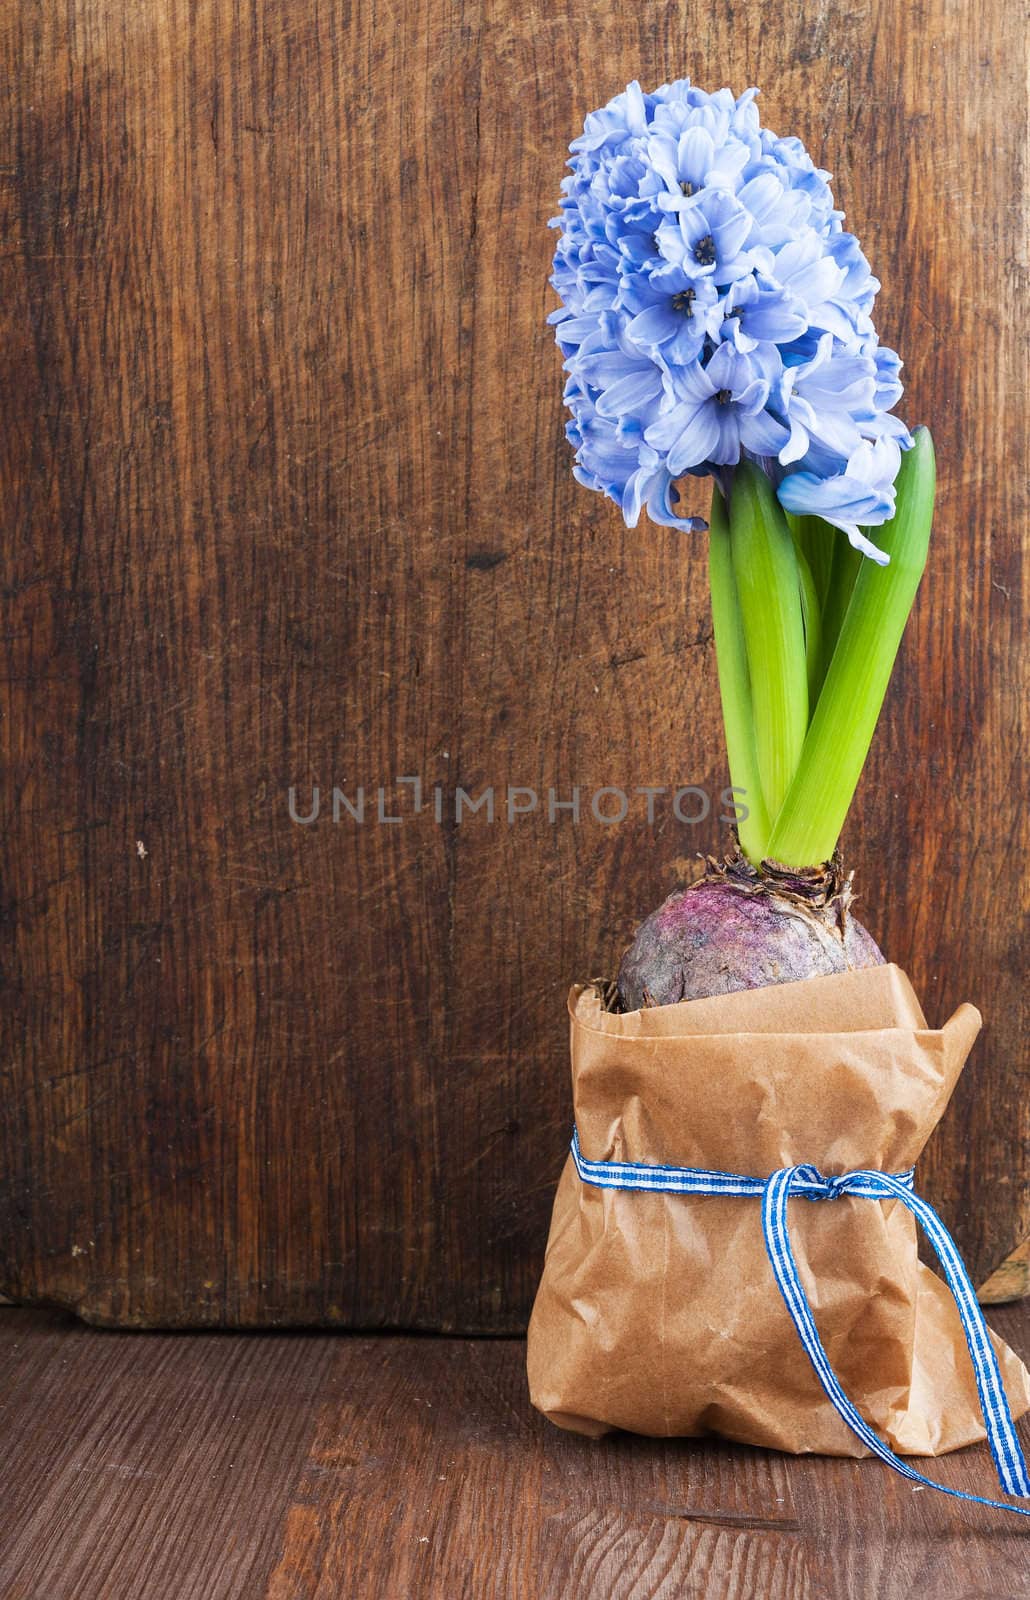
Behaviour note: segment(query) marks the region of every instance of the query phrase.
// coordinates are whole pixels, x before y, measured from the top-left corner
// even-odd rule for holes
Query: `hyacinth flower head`
[[[687,473],[720,475],[743,457],[761,463],[786,510],[819,515],[875,560],[887,559],[865,531],[892,517],[901,453],[912,445],[911,434],[891,410],[902,394],[897,354],[879,345],[871,314],[879,284],[833,201],[827,173],[816,168],[798,139],[783,139],[760,126],[754,88],[735,98],[726,88],[711,95],[682,79],[645,96],[636,82],[587,120],[583,136],[573,141],[561,208],[552,282],[564,304],[551,316],[570,380],[566,396],[579,481],[612,497],[634,527],[643,504],[655,522],[694,528],[698,520],[678,514],[675,480]]]
[[[749,859],[803,867],[831,858],[858,780],[925,560],[934,495],[933,448],[925,428],[912,433],[892,411],[902,394],[899,355],[879,342],[872,315],[880,284],[834,201],[829,180],[796,137],[781,137],[760,125],[755,90],[707,92],[683,79],[645,93],[636,81],[588,118],[569,150],[551,281],[562,303],[550,316],[567,375],[564,394],[577,481],[613,500],[632,529],[644,510],[654,523],[699,532],[708,525],[683,511],[677,479],[709,475],[714,481],[709,537],[709,571],[724,721],[733,783],[746,791],[749,814],[738,834]]]

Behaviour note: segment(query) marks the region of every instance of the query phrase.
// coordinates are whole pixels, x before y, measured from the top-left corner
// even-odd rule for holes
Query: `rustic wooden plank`
[[[695,1593],[794,1597],[808,1594],[785,1462],[776,1456],[706,1448],[688,1477],[681,1469],[682,1445],[626,1440],[614,1450],[559,1433],[529,1410],[522,1347],[519,1343],[359,1339],[340,1344],[331,1395],[322,1409],[299,1496],[287,1524],[283,1558],[269,1585],[268,1600],[320,1599],[355,1592],[428,1596],[487,1595],[523,1600],[557,1600],[564,1596],[661,1597]]]
[[[847,841],[870,925],[939,1018],[958,999],[980,1002],[988,1025],[922,1178],[983,1279],[1030,1230],[1030,1107],[1022,1083],[1028,1002],[1008,864],[1025,857],[1026,652],[1020,636],[1027,416],[1020,327],[1022,80],[1016,0],[965,10],[931,0],[912,17],[879,0],[798,10],[774,0],[720,7],[457,0],[140,3],[28,4],[0,14],[0,62],[16,90],[0,104],[1,474],[9,520],[0,689],[8,752],[0,827],[5,1117],[0,1135],[0,1289],[69,1304],[96,1321],[136,1324],[322,1323],[505,1331],[525,1325],[570,1114],[562,1005],[566,982],[611,967],[632,926],[718,837],[718,828],[598,822],[436,823],[431,809],[400,824],[290,823],[286,788],[374,787],[406,772],[443,785],[581,787],[723,781],[702,543],[645,527],[632,535],[570,475],[545,283],[562,149],[584,113],[634,75],[763,84],[765,119],[809,140],[884,280],[882,329],[907,358],[907,417],[933,423],[943,472],[931,587],[921,599]]]
[[[876,1463],[790,1457],[708,1441],[658,1441],[615,1436],[594,1443],[553,1429],[527,1408],[522,1346],[498,1341],[351,1340],[340,1344],[332,1391],[323,1404],[267,1600],[314,1600],[358,1590],[423,1596],[588,1597],[810,1595],[821,1600],[908,1600],[908,1596],[1030,1595],[1023,1530],[1013,1518],[912,1488]],[[952,1486],[992,1495],[994,1478],[985,1445],[926,1465],[929,1474]],[[999,1331],[1025,1352],[1030,1336],[1027,1307],[994,1313]],[[1030,1423],[1023,1421],[1020,1434],[1030,1446]]]
[[[313,1335],[131,1335],[93,1330],[53,1312],[10,1309],[0,1315],[0,1586],[10,1600],[53,1594],[63,1600],[311,1600],[359,1593],[427,1600],[562,1600],[566,1597],[810,1597],[814,1600],[954,1600],[974,1594],[1017,1600],[1030,1593],[1024,1534],[1014,1519],[911,1488],[875,1463],[795,1458],[708,1441],[660,1441],[613,1436],[595,1443],[558,1431],[529,1408],[522,1342]],[[991,1492],[992,1474],[986,1446],[932,1463],[930,1472],[956,1487]],[[1030,1306],[994,1312],[998,1331],[1030,1355]]]
[[[453,644],[445,627],[456,516],[447,509],[467,446],[464,407],[455,405],[465,329],[438,308],[467,305],[469,199],[452,154],[472,141],[474,57],[461,4],[407,8],[400,28],[371,6],[270,8],[246,16],[221,3],[108,12],[85,2],[60,22],[33,8],[4,18],[4,44],[25,94],[9,137],[16,237],[7,264],[20,313],[10,372],[26,373],[9,453],[19,512],[6,681],[15,739],[4,877],[17,978],[5,1010],[13,1119],[3,1165],[4,1201],[18,1238],[2,1277],[16,1295],[58,1298],[100,1322],[432,1321],[441,1314],[436,1227],[418,1147],[434,1124],[445,919],[422,914],[448,898],[446,835],[432,827],[297,828],[287,817],[287,785],[388,781],[395,770],[445,775]],[[408,90],[384,104],[378,88],[384,53]]]
[[[987,1305],[1003,1304],[1030,1295],[1030,1235],[995,1269],[978,1291],[978,1297],[981,1303]]]
[[[330,1336],[275,1335],[227,1340],[215,1334],[149,1339],[87,1328],[60,1314],[15,1309],[0,1313],[0,1590],[7,1600],[34,1600],[45,1593],[61,1600],[252,1600],[279,1556],[281,1516],[302,1463],[335,1353]]]

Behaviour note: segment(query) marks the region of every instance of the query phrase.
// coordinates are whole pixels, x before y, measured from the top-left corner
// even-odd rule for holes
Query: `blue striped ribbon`
[[[866,1422],[844,1392],[827,1358],[801,1281],[790,1242],[787,1221],[788,1199],[833,1200],[844,1196],[876,1200],[897,1199],[916,1217],[936,1252],[957,1306],[973,1368],[987,1435],[1002,1491],[1013,1496],[1030,1497],[1030,1475],[1015,1429],[996,1357],[973,1286],[950,1234],[933,1208],[913,1191],[913,1169],[895,1175],[864,1169],[826,1178],[811,1164],[783,1168],[765,1179],[713,1170],[616,1161],[591,1161],[582,1156],[575,1128],[570,1148],[581,1181],[599,1187],[683,1194],[761,1198],[764,1241],[776,1282],[803,1346],[824,1390],[839,1415],[869,1450],[902,1476],[953,1497],[1030,1517],[1030,1510],[951,1488],[928,1478],[894,1454]]]

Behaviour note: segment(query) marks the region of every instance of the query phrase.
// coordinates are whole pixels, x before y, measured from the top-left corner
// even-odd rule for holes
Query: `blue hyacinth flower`
[[[788,429],[766,409],[771,389],[770,377],[755,363],[728,344],[721,344],[706,367],[697,362],[686,368],[672,370],[665,375],[665,385],[671,404],[664,414],[644,431],[645,443],[665,452],[669,470],[675,477],[705,462],[718,466],[732,465],[739,459],[742,446],[758,456],[775,455],[788,440]]]
[[[839,465],[839,471],[819,474],[805,470],[785,475],[779,489],[779,498],[785,509],[799,515],[816,515],[845,532],[853,546],[881,565],[889,559],[863,532],[861,528],[880,524],[893,516],[895,501],[894,483],[900,463],[900,449],[896,440],[884,438],[875,442],[861,441],[850,457]]]
[[[760,125],[753,88],[736,97],[726,88],[710,93],[680,79],[646,94],[636,82],[587,117],[564,177],[552,279],[562,305],[550,317],[569,377],[566,393],[577,478],[618,503],[631,526],[645,507],[652,520],[684,528],[698,522],[677,512],[674,478],[685,472],[725,476],[744,454],[770,474],[784,508],[822,516],[878,560],[882,555],[862,532],[891,516],[900,455],[912,442],[906,426],[890,413],[902,394],[897,354],[879,346],[872,315],[879,284],[834,202],[828,174],[816,166],[798,138],[782,138]]]
[[[620,305],[633,315],[625,327],[628,339],[645,350],[661,350],[665,361],[687,366],[701,354],[707,334],[709,313],[718,303],[718,293],[710,279],[693,278],[681,268],[669,266],[649,277],[643,274],[624,276],[620,290]]]

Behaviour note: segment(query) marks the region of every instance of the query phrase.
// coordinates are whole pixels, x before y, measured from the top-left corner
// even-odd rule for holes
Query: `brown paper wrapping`
[[[592,988],[574,987],[569,998],[575,1116],[584,1157],[703,1167],[763,1176],[785,1166],[811,1162],[827,1175],[866,1167],[897,1173],[913,1166],[944,1110],[982,1020],[973,1006],[962,1005],[941,1030],[930,1030],[905,973],[886,966],[620,1015],[606,1014]],[[560,1427],[596,1437],[615,1427],[651,1436],[720,1436],[783,1450],[859,1457],[868,1453],[828,1402],[798,1338],[767,1263],[758,1199],[610,1190],[580,1182],[570,1156],[557,1189],[544,1269],[528,1331],[528,1373],[533,1404]],[[945,1283],[918,1260],[915,1220],[900,1202],[847,1197],[828,1202],[790,1201],[789,1226],[800,1274],[830,1361],[850,1399],[897,1453],[937,1455],[985,1438],[974,1379],[957,1310]],[[1030,1409],[1030,1376],[1020,1360],[992,1334],[1014,1416]]]

